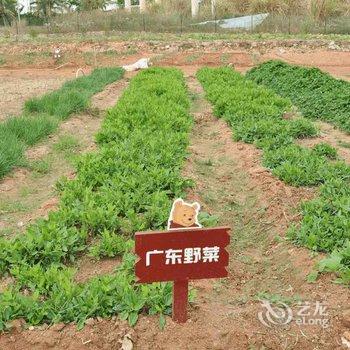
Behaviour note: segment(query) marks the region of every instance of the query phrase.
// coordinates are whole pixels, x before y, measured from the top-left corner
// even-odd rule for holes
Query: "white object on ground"
[[[350,340],[349,342],[346,338],[342,337],[341,336],[342,344],[342,345],[346,346],[349,350],[350,348]]]
[[[149,58],[142,58],[133,64],[129,65],[124,65],[122,68],[126,71],[130,72],[131,71],[135,71],[141,69],[145,69],[149,67]]]
[[[85,76],[85,74],[82,68],[79,68],[76,72],[75,76],[77,77],[75,78],[78,78],[80,73],[82,76]]]
[[[217,23],[221,28],[226,29],[236,29],[241,28],[249,30],[250,29],[254,29],[256,26],[261,24],[269,15],[269,13],[265,13],[263,14],[259,14],[240,17],[221,20],[212,21],[208,21],[194,24],[197,25],[204,25],[212,23]]]

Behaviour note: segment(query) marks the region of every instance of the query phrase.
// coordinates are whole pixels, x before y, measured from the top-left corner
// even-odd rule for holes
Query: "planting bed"
[[[29,227],[26,233],[10,240],[1,239],[1,271],[15,277],[15,281],[1,294],[0,301],[1,328],[5,329],[9,320],[22,317],[34,325],[42,322],[75,321],[81,326],[88,317],[105,316],[117,313],[132,324],[136,322],[139,312],[146,310],[150,313],[168,313],[170,304],[170,289],[168,284],[157,284],[147,287],[134,285],[133,265],[134,257],[129,252],[133,243],[129,239],[136,230],[164,228],[172,198],[182,194],[189,183],[179,175],[188,142],[188,133],[192,123],[188,113],[189,104],[183,79],[179,71],[168,69],[151,69],[138,75],[131,83],[116,107],[110,111],[97,138],[100,146],[98,152],[84,155],[78,164],[76,180],[60,182],[61,201],[57,212],[50,212],[48,220],[41,220]],[[114,274],[94,278],[84,284],[74,284],[74,267],[67,267],[85,251],[96,257],[115,256],[125,253],[122,263]]]
[[[210,69],[204,68],[198,72],[198,77],[206,90],[208,98],[214,105],[214,112],[218,117],[222,117],[232,126],[235,139],[254,144],[263,150],[263,163],[276,176],[288,184],[295,186],[312,186],[323,184],[318,198],[310,202],[302,203],[302,219],[300,225],[291,228],[288,235],[297,242],[304,245],[313,250],[332,253],[330,257],[322,262],[319,267],[321,271],[329,271],[337,272],[342,282],[350,284],[350,221],[349,212],[350,190],[350,167],[341,161],[337,161],[337,153],[335,149],[327,144],[321,143],[309,149],[296,145],[294,139],[316,135],[317,131],[311,122],[301,118],[297,119],[289,119],[284,117],[286,112],[290,112],[291,104],[289,100],[280,98],[273,92],[246,79],[236,72],[229,68]]]

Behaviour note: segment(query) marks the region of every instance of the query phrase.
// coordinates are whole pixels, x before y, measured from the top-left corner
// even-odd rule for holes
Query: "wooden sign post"
[[[219,278],[227,277],[228,273],[226,269],[229,261],[229,255],[225,248],[229,243],[230,240],[228,227],[219,227],[217,228],[200,228],[184,229],[155,232],[140,232],[135,234],[135,251],[139,258],[135,267],[135,273],[139,283],[147,283],[163,281],[174,281],[173,296],[173,318],[175,322],[184,323],[187,319],[188,287],[189,279],[196,279]]]

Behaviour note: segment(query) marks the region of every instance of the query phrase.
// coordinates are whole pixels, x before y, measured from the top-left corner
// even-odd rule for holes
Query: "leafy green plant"
[[[122,254],[126,252],[130,252],[134,246],[134,241],[131,239],[127,240],[122,236],[111,232],[105,229],[101,234],[100,240],[94,245],[89,248],[89,255],[99,259],[103,257],[114,257]]]
[[[23,316],[30,325],[45,322],[76,322],[82,328],[87,318],[99,316],[104,317],[117,314],[134,326],[140,313],[168,315],[171,311],[172,291],[170,283],[159,283],[144,285],[135,283],[134,267],[135,257],[130,251],[133,245],[132,234],[139,230],[165,228],[173,198],[183,195],[190,182],[182,177],[181,168],[186,157],[192,120],[189,115],[189,100],[181,71],[173,69],[152,68],[138,74],[131,82],[116,106],[108,114],[97,137],[99,149],[95,152],[83,155],[78,162],[76,179],[61,181],[58,186],[61,200],[57,211],[49,213],[48,219],[40,219],[27,228],[26,234],[16,236],[10,240],[0,237],[0,273],[8,272],[15,277],[15,283],[0,295],[0,330],[6,329],[10,320]],[[85,251],[99,258],[123,254],[122,262],[113,274],[96,277],[82,284],[74,283],[74,271],[67,266]],[[23,288],[29,289],[31,293],[23,295]],[[162,316],[160,323],[165,324]]]
[[[323,72],[317,68],[307,68],[289,64],[281,61],[268,61],[252,69],[246,74],[247,78],[264,85],[279,94],[292,100],[293,104],[297,106],[305,117],[315,119],[321,119],[332,123],[345,131],[350,132],[350,83],[345,81],[336,79],[332,77],[327,73]]]
[[[293,239],[296,243],[304,245],[313,250],[331,253],[333,257],[325,266],[322,271],[330,270],[329,263],[334,262],[336,257],[337,264],[333,264],[333,270],[339,274],[343,283],[349,283],[349,270],[346,246],[350,239],[350,218],[349,214],[350,200],[350,167],[343,162],[336,160],[337,154],[336,150],[328,144],[320,143],[311,149],[299,146],[294,142],[296,138],[315,136],[318,130],[305,118],[291,119],[284,118],[284,114],[290,107],[290,102],[275,95],[273,91],[258,85],[252,81],[247,80],[238,73],[229,68],[219,68],[215,69],[203,68],[197,74],[205,90],[208,98],[214,104],[214,112],[218,117],[222,117],[232,126],[235,139],[254,144],[263,150],[263,164],[272,171],[274,175],[288,184],[295,186],[313,186],[322,185],[320,189],[320,196],[314,200],[303,203],[301,207],[302,220],[299,225],[292,226],[288,233],[289,238]],[[288,65],[281,63],[269,62],[252,71],[247,75],[258,83],[268,81],[267,85],[277,91],[289,90],[284,95],[295,101],[294,97],[299,95],[301,91],[314,82],[316,91],[319,83],[319,73],[315,71],[305,73],[306,77],[314,80],[300,81],[294,85],[288,83],[291,76],[283,80],[279,74],[278,69],[287,69]],[[349,99],[343,99],[346,94],[344,89],[341,99],[335,99],[335,107],[348,106]],[[308,111],[314,101],[305,102],[306,108],[302,99],[297,99],[300,103],[299,108],[303,111]],[[330,90],[326,94],[333,90],[330,87],[331,81],[326,76],[324,80]],[[348,122],[344,120],[346,114],[339,113],[343,126]],[[295,68],[297,78],[301,76],[299,69]],[[343,82],[338,83],[343,86]]]

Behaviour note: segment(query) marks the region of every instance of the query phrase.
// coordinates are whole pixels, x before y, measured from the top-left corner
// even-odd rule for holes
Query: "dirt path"
[[[201,51],[181,52],[174,52],[166,53],[156,56],[154,59],[158,64],[166,66],[176,66],[182,69],[197,69],[204,66],[213,66],[232,65],[237,70],[244,73],[256,65],[272,59],[284,60],[288,63],[301,65],[309,67],[316,67],[335,76],[346,80],[350,80],[350,55],[348,51],[341,52],[337,51],[320,49],[314,50],[311,53],[306,50],[295,48],[265,48],[257,45],[255,48],[236,50],[229,50],[223,47],[221,50],[216,49],[208,50],[212,48],[208,46]]]

